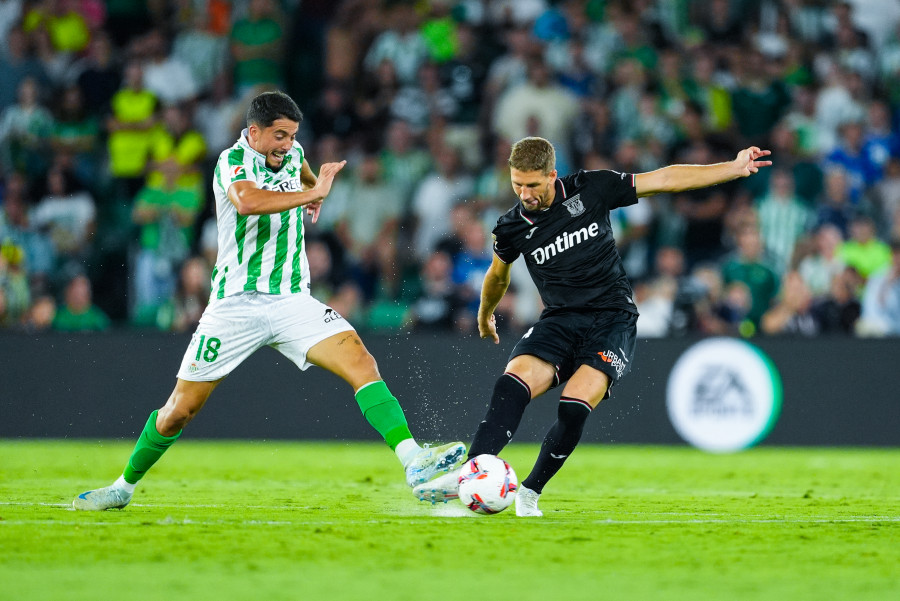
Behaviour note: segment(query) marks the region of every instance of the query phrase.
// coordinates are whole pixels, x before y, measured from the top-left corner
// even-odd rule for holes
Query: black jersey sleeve
[[[503,227],[502,218],[499,224],[495,227],[492,233],[493,239],[493,249],[498,258],[505,263],[509,264],[514,262],[521,254],[519,250],[513,246],[511,236],[504,235],[504,230],[508,228]]]
[[[634,174],[607,170],[596,170],[592,171],[583,171],[581,174],[584,179],[603,201],[605,208],[609,210],[632,205],[638,202],[634,181]]]

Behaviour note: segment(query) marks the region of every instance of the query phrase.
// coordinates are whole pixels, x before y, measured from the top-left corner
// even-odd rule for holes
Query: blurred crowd
[[[491,261],[490,229],[515,202],[506,162],[512,141],[532,134],[555,143],[560,174],[583,168],[643,173],[673,163],[707,163],[730,160],[748,144],[772,150],[774,166],[746,180],[672,196],[660,195],[611,213],[615,235],[640,308],[639,335],[900,335],[900,0],[114,0],[0,0],[0,328],[30,332],[103,330],[114,326],[191,332],[208,300],[209,276],[216,254],[216,229],[210,181],[216,158],[241,133],[248,99],[263,90],[283,89],[296,99],[305,115],[298,138],[315,172],[322,162],[348,159],[315,225],[307,223],[306,245],[315,295],[363,329],[474,332],[481,280]],[[511,289],[496,312],[503,332],[519,333],[539,315],[542,305],[521,261],[515,262]]]

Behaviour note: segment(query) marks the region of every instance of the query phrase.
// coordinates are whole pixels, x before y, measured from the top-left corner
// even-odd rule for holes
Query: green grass
[[[87,514],[69,510],[75,493],[113,481],[130,451],[131,442],[0,441],[0,600],[57,601],[89,599],[294,600],[512,599],[516,600],[683,599],[861,600],[900,599],[900,450],[760,448],[734,455],[708,455],[688,448],[581,446],[542,496],[542,519],[517,519],[512,511],[489,517],[471,514],[459,504],[433,507],[416,501],[403,484],[400,468],[385,446],[365,443],[180,442],[155,466],[126,510]],[[538,450],[535,445],[513,445],[503,454],[524,478]]]

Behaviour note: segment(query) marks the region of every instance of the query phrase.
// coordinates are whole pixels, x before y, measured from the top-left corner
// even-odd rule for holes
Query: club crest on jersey
[[[564,201],[563,204],[567,209],[571,217],[575,217],[582,214],[584,211],[584,206],[580,198],[580,194],[577,194],[571,198]]]

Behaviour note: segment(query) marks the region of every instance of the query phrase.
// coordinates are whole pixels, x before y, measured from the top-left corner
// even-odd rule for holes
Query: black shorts
[[[511,353],[510,359],[522,355],[533,355],[556,366],[556,375],[551,388],[567,381],[581,365],[588,365],[606,374],[610,379],[610,385],[604,398],[608,398],[612,387],[617,381],[630,371],[635,348],[637,315],[626,311],[614,310],[599,310],[592,312],[568,312],[549,316],[541,319],[524,334]]]

